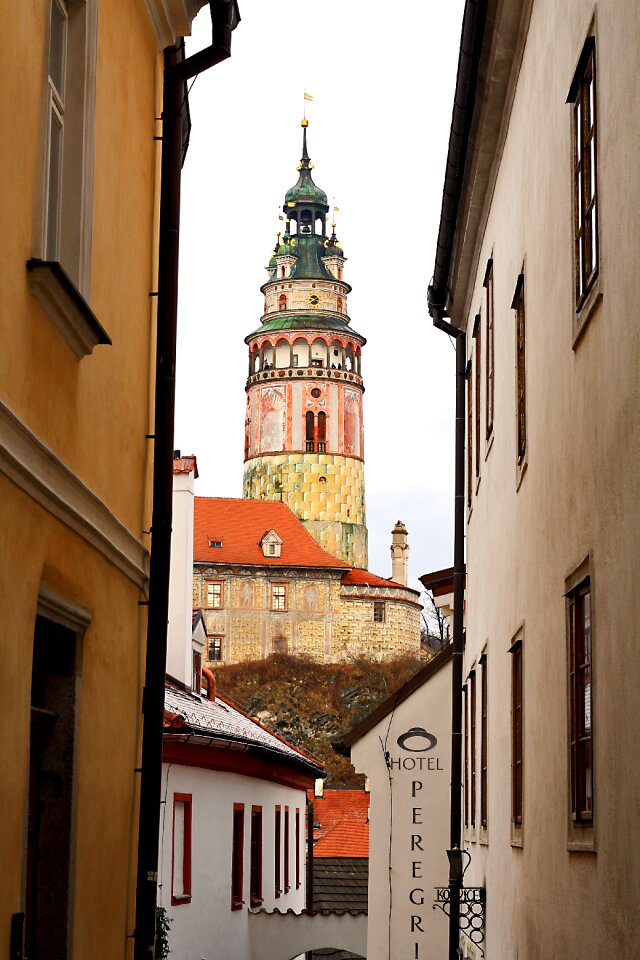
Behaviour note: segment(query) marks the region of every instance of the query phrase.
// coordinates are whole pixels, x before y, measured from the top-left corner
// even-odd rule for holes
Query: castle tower
[[[328,196],[313,182],[307,144],[307,120],[303,120],[303,148],[298,181],[285,195],[285,233],[279,235],[268,266],[268,279],[261,289],[265,301],[260,326],[244,340],[249,347],[243,497],[284,500],[324,549],[356,567],[367,568],[367,536],[365,506],[361,349],[367,341],[350,327],[346,300],[351,288],[343,277],[345,255],[333,228],[330,237],[327,230]]]

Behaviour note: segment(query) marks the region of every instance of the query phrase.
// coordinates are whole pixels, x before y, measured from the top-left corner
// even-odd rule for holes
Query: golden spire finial
[[[301,120],[301,127],[305,128],[308,127],[309,123],[308,118],[307,120],[306,117]]]

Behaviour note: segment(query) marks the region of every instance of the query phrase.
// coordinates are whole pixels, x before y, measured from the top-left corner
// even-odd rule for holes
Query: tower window
[[[309,452],[314,452],[314,436],[315,420],[313,412],[308,411],[305,416],[305,429],[306,451]]]
[[[278,299],[278,309],[282,311],[287,309],[287,298],[286,294],[281,294]]]
[[[318,413],[317,434],[317,449],[320,454],[326,452],[326,414],[322,411]]]
[[[285,266],[281,266],[280,269],[280,277],[283,278],[285,277]]]
[[[374,623],[385,623],[385,603],[380,601],[374,601],[373,606],[373,619]]]
[[[342,297],[337,297],[337,309],[338,313],[343,311],[343,301]]]

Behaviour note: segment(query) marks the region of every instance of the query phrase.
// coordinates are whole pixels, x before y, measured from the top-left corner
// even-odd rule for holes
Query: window
[[[472,671],[469,678],[470,692],[470,823],[473,828],[476,824],[476,676],[475,671]]]
[[[488,824],[488,740],[487,736],[488,730],[488,665],[486,652],[481,658],[482,669],[481,682],[481,727],[480,750],[480,826],[486,831]]]
[[[373,601],[373,619],[374,623],[385,623],[385,603],[380,601]]]
[[[47,154],[45,173],[44,234],[44,248],[45,260],[60,260],[60,220],[62,185],[65,106],[65,94],[67,67],[67,45],[68,19],[66,5],[60,0],[52,0],[51,7],[48,76]]]
[[[513,827],[520,828],[523,822],[523,662],[522,637],[520,634],[511,647],[511,738],[512,742],[511,755],[511,819]]]
[[[308,411],[305,415],[305,446],[307,452],[314,452],[315,421],[314,415],[312,411]]]
[[[284,816],[284,892],[286,893],[290,891],[289,868],[289,840],[290,826],[289,807],[285,805]]]
[[[464,821],[465,827],[469,827],[470,802],[469,779],[469,752],[470,748],[469,737],[469,685],[466,683],[463,689],[464,699]]]
[[[476,317],[476,328],[474,336],[475,342],[475,475],[478,480],[480,476],[480,435],[481,413],[481,318],[479,313]]]
[[[224,596],[224,585],[223,581],[207,581],[206,585],[207,607],[215,609],[219,609],[223,608]]]
[[[300,809],[296,807],[295,816],[295,879],[296,889],[299,889],[301,885],[300,858]]]
[[[276,899],[282,895],[281,881],[281,809],[280,805],[276,805],[275,810],[274,841],[274,895]]]
[[[199,651],[193,650],[192,653],[192,663],[193,667],[192,676],[192,689],[194,693],[199,694],[201,693],[202,678],[202,656]]]
[[[594,813],[593,730],[592,693],[592,646],[590,581],[587,577],[570,591],[567,596],[568,633],[569,695],[570,790],[570,811],[572,820],[577,823],[592,823]]]
[[[271,609],[275,611],[285,611],[287,608],[287,585],[280,583],[273,583],[271,586]]]
[[[192,794],[174,793],[173,800],[173,840],[172,863],[172,894],[171,899],[172,905],[178,905],[190,901],[192,892],[191,881],[192,839]]]
[[[272,653],[277,654],[288,654],[288,640],[286,636],[277,636],[272,639]]]
[[[520,274],[511,306],[516,314],[516,413],[517,461],[518,467],[523,467],[526,459],[527,447],[527,419],[526,396],[526,338],[525,315],[524,286],[524,274]]]
[[[487,441],[493,432],[494,408],[494,292],[493,269],[493,259],[489,259],[487,266],[484,283],[486,298],[486,345],[485,354],[486,376],[486,403],[485,407],[486,435]]]
[[[298,367],[299,363],[298,356],[299,355],[294,353],[293,355],[292,353],[292,367]]]
[[[210,548],[221,548],[222,546],[222,541],[209,539],[208,544]]]
[[[326,421],[327,419],[326,414],[322,411],[318,412],[317,424],[317,450],[320,454],[326,452]]]
[[[287,297],[285,294],[281,294],[278,299],[278,307],[279,311],[285,311],[287,308]]]
[[[250,856],[250,907],[259,907],[263,903],[262,888],[262,806],[252,806],[251,815]]]
[[[466,377],[467,375],[467,506],[470,511],[472,504],[473,480],[473,382],[472,375],[473,371],[472,360],[469,358]]]
[[[580,310],[597,278],[599,262],[598,229],[597,151],[596,108],[596,80],[595,37],[589,36],[585,42],[567,100],[572,106],[573,179],[575,293],[576,309]]]
[[[244,849],[244,804],[234,803],[233,808],[232,837],[232,861],[231,884],[231,910],[239,910],[243,905],[243,871]]]
[[[222,661],[222,645],[223,637],[219,636],[208,636],[208,661]]]

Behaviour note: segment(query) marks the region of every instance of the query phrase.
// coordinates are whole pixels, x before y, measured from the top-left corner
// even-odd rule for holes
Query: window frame
[[[473,391],[473,360],[470,354],[467,364],[466,372],[467,390],[467,419],[466,454],[467,489],[466,502],[468,515],[471,514],[473,503],[473,420],[474,414]]]
[[[295,812],[295,886],[297,891],[301,886],[300,853],[301,830],[300,829],[300,808],[296,807]]]
[[[206,609],[213,610],[219,610],[224,609],[225,589],[225,581],[220,579],[215,579],[207,578],[205,581],[205,591]],[[210,603],[209,590],[210,587],[216,587],[216,586],[220,588],[219,603]]]
[[[469,720],[469,681],[464,684],[463,690],[464,708],[464,815],[464,826],[468,829],[470,825],[470,793],[469,770],[470,737]]]
[[[598,286],[601,263],[599,225],[600,201],[598,179],[598,108],[596,38],[592,24],[582,48],[566,100],[571,107],[571,160],[573,233],[574,315],[574,341],[580,334],[601,296]],[[591,188],[588,198],[586,191],[588,184]],[[587,130],[584,118],[588,118],[589,125]],[[588,261],[591,269],[587,270]]]
[[[516,433],[516,469],[517,473],[516,490],[520,487],[527,465],[528,453],[527,387],[526,362],[526,316],[524,263],[522,269],[518,277],[511,306],[515,314],[515,359],[516,375],[515,379]]]
[[[261,906],[263,902],[263,814],[261,805],[252,805],[251,810],[250,835],[250,906],[253,908]]]
[[[510,815],[511,845],[516,846],[523,846],[524,812],[524,649],[524,633],[522,627],[513,639],[509,651],[511,658],[511,703],[510,707],[511,729],[511,808]]]
[[[290,839],[289,835],[290,831],[290,817],[289,806],[285,804],[284,811],[284,843],[283,847],[284,855],[284,893],[287,894],[290,890],[290,867],[289,863],[290,851]]]
[[[485,290],[486,339],[485,354],[485,435],[487,444],[489,444],[493,434],[495,407],[495,332],[493,256],[487,262],[483,285]]]
[[[374,624],[382,624],[386,623],[386,603],[382,600],[374,600],[372,603],[372,618]]]
[[[476,824],[476,782],[477,746],[476,742],[477,730],[477,704],[476,673],[475,668],[469,673],[470,701],[470,759],[469,763],[470,769],[470,827],[475,830]]]
[[[595,851],[595,831],[597,811],[596,796],[597,781],[595,766],[595,737],[598,725],[594,721],[595,714],[594,679],[594,585],[592,559],[589,555],[565,582],[565,598],[567,650],[567,725],[568,777],[568,849]],[[576,599],[585,594],[589,596],[589,670],[590,674],[589,701],[591,768],[590,782],[591,800],[591,810],[578,810],[578,779],[575,764],[577,760],[577,748],[574,755],[573,737],[576,721],[576,702],[578,695],[575,675],[575,628],[572,622]],[[586,711],[586,698],[582,701],[583,711]]]
[[[281,804],[275,805],[274,828],[274,898],[279,899],[283,892],[281,885],[282,881],[282,865],[281,861],[282,857],[282,813]]]
[[[243,894],[244,846],[244,803],[234,803],[232,814],[232,852],[231,875],[231,911],[241,910],[244,904]]]
[[[223,647],[224,635],[213,634],[215,635],[207,635],[207,658],[208,662],[220,662],[224,659],[222,653]],[[212,648],[212,644],[218,644],[218,651],[219,657],[211,656]]]
[[[485,834],[484,840],[488,829],[488,658],[485,650],[480,658],[480,664],[482,668],[480,698],[480,717],[481,721],[480,740],[480,820],[479,820],[481,832]]]
[[[474,440],[475,472],[475,489],[477,493],[481,475],[481,386],[482,369],[481,322],[481,315],[479,312],[475,317],[473,330],[474,352],[474,429],[475,433]]]
[[[270,599],[270,610],[274,612],[288,612],[288,607],[289,593],[288,588],[289,584],[285,581],[270,581],[270,587],[269,591]],[[278,604],[276,605],[276,590],[282,590],[283,592],[282,597],[278,596]],[[280,604],[280,598],[283,602]]]
[[[190,903],[192,899],[192,794],[174,792],[173,797],[172,847],[171,896],[171,905],[175,906]],[[182,893],[176,893],[175,887],[176,873],[176,808],[179,803],[183,803],[183,833],[182,856],[182,867],[183,889]]]

